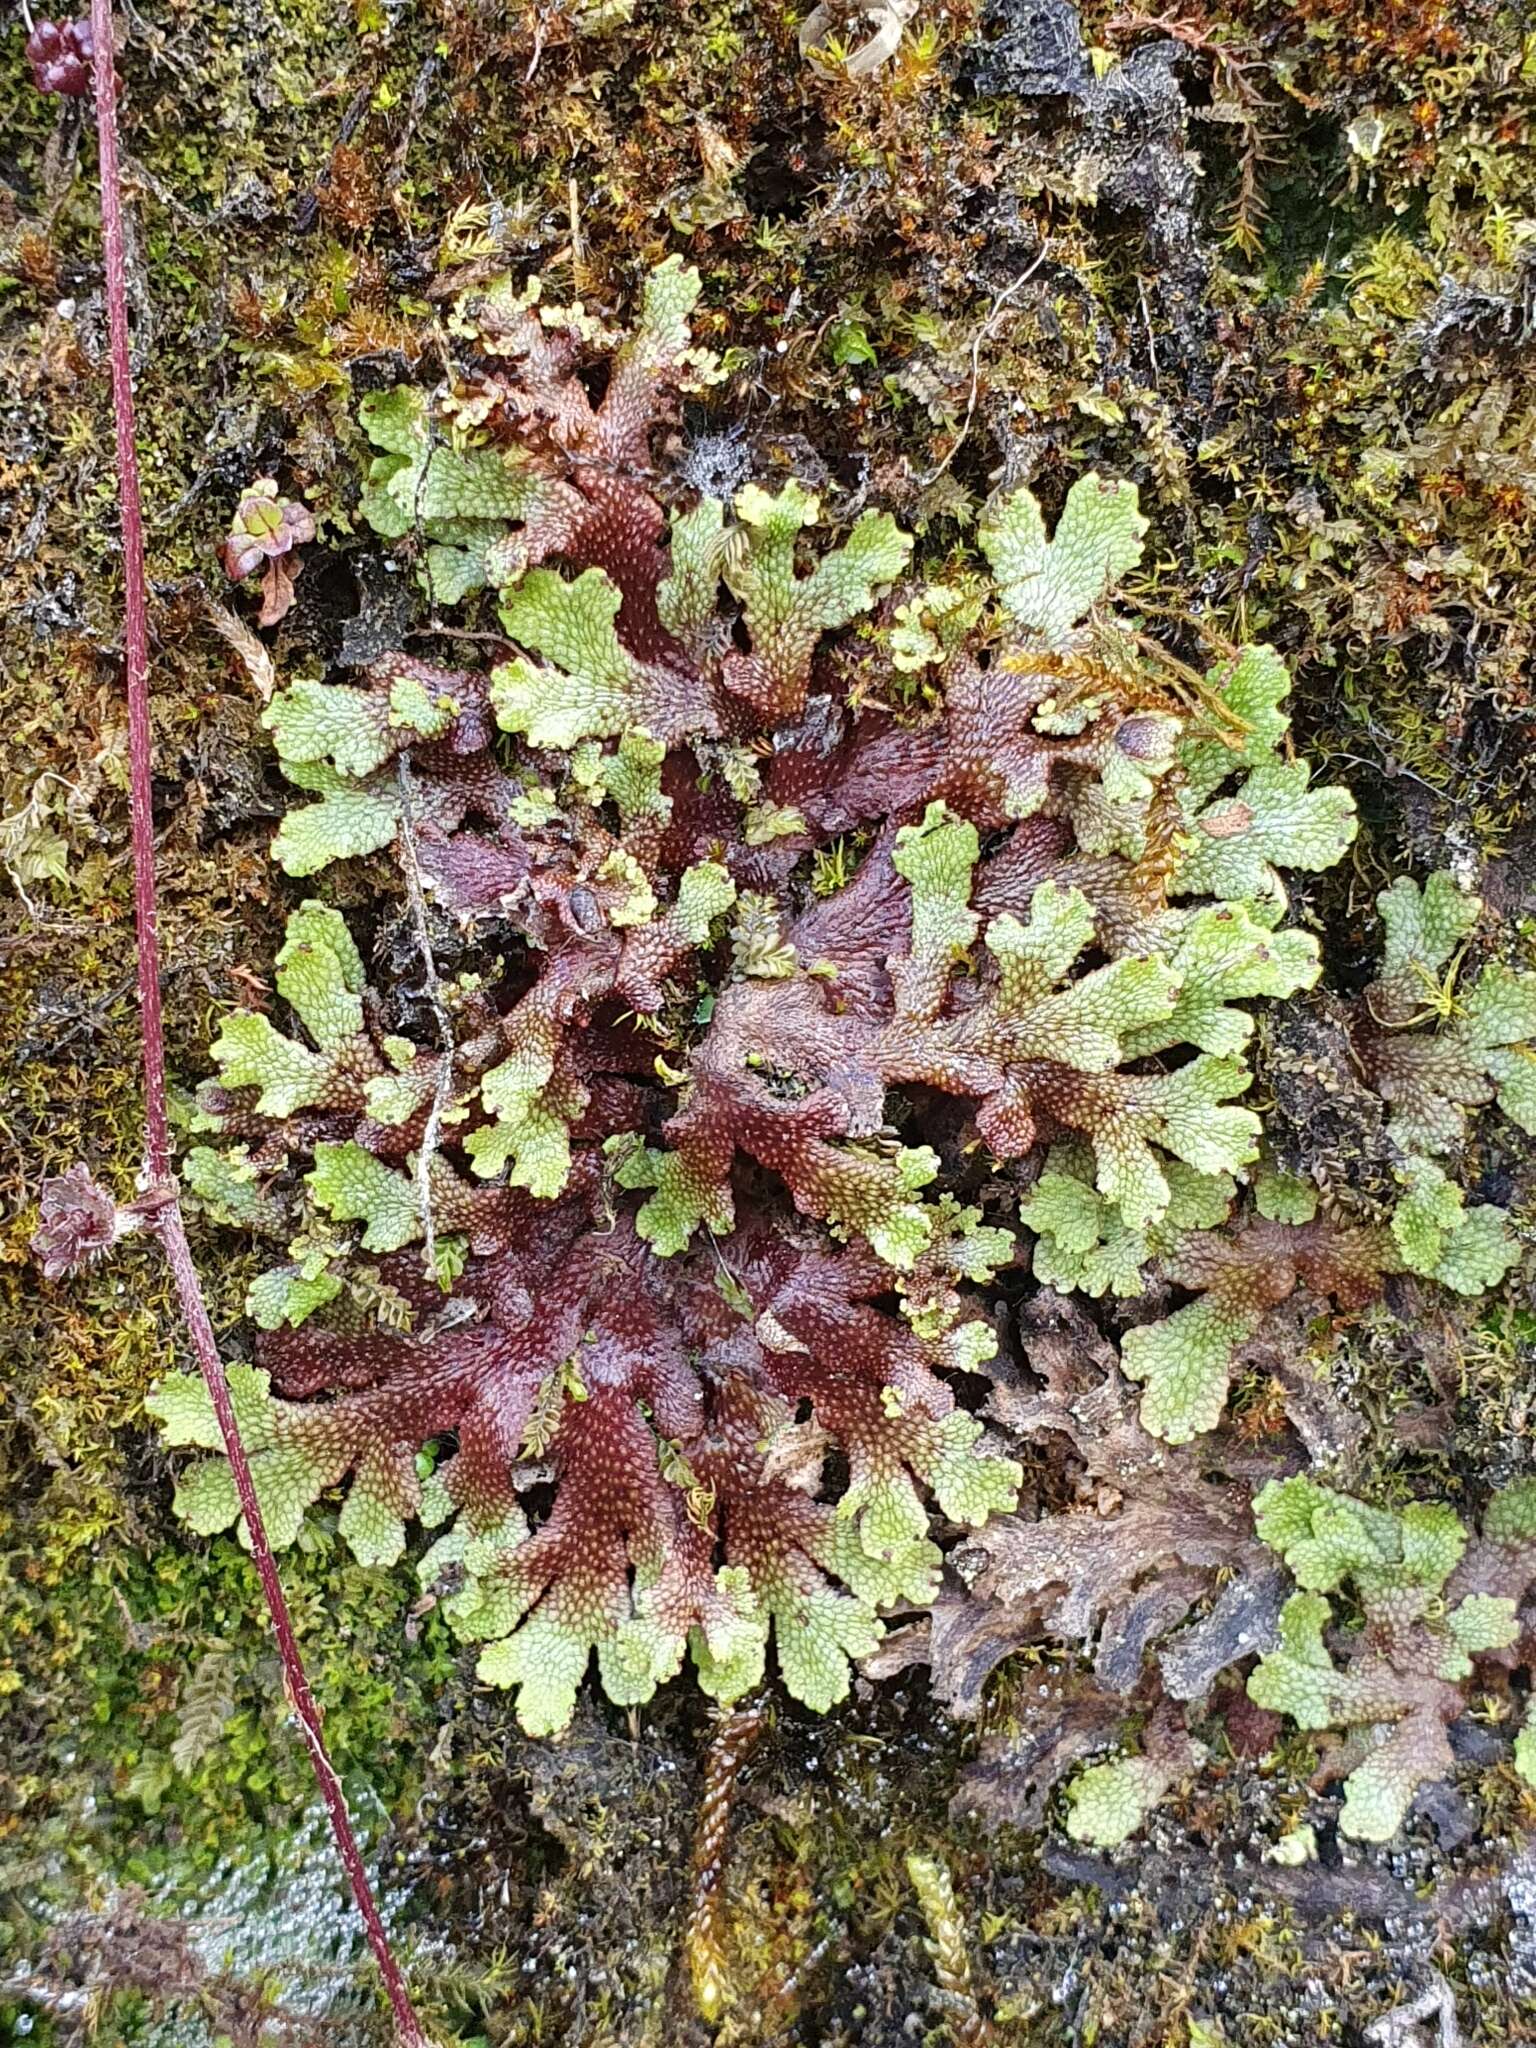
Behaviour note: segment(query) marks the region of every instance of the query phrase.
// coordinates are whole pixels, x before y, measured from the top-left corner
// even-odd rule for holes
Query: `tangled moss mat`
[[[1291,668],[1294,746],[1356,800],[1360,830],[1337,866],[1292,880],[1292,915],[1319,939],[1329,1001],[1274,1004],[1260,1026],[1255,1097],[1325,1193],[1363,1183],[1358,1075],[1339,1066],[1340,1018],[1377,971],[1380,891],[1443,870],[1486,901],[1477,959],[1530,965],[1536,873],[1532,645],[1536,606],[1536,40],[1516,10],[1477,5],[1193,7],[1156,18],[1037,0],[916,6],[889,58],[865,74],[858,54],[884,13],[836,24],[820,60],[800,49],[801,7],[687,0],[276,7],[125,10],[121,67],[155,647],[154,705],[168,1023],[187,1139],[211,1041],[232,1009],[269,1006],[286,920],[307,892],[269,858],[288,792],[261,714],[275,687],[347,679],[389,648],[476,668],[496,616],[425,592],[360,507],[383,395],[439,379],[442,324],[457,295],[509,273],[620,328],[669,256],[700,271],[694,338],[721,361],[655,451],[685,491],[729,501],[750,480],[817,492],[839,540],[871,513],[909,533],[924,578],[963,588],[989,500],[1028,486],[1052,519],[1087,472],[1134,483],[1149,532],[1116,602],[1165,661],[1200,679],[1220,646],[1268,642]],[[730,1999],[717,2030],[699,2019],[682,1952],[710,1713],[681,1680],[626,1712],[588,1683],[563,1742],[525,1736],[410,1567],[356,1563],[331,1498],[308,1516],[283,1568],[330,1737],[425,2012],[443,2042],[1128,2043],[1506,2040],[1532,2032],[1535,1801],[1512,1754],[1526,1676],[1483,1665],[1448,1733],[1453,1766],[1385,1846],[1351,1844],[1317,1764],[1347,1720],[1278,1721],[1228,1672],[1185,1733],[1144,1691],[1104,1689],[1098,1655],[1038,1621],[975,1645],[976,1697],[934,1698],[919,1621],[896,1627],[825,1719],[776,1694],[730,1820],[723,1926]],[[91,137],[80,105],[35,93],[18,22],[7,27],[0,140],[0,639],[7,741],[0,777],[5,1352],[0,1372],[0,2029],[37,2042],[369,2042],[385,2028],[281,1695],[251,1566],[232,1535],[191,1539],[170,1513],[178,1466],[145,1417],[150,1385],[184,1359],[161,1263],[140,1239],[75,1281],[41,1284],[28,1253],[41,1181],[83,1159],[121,1195],[138,1167],[138,1094],[113,477]],[[1242,1361],[1222,1443],[1235,1482],[1296,1443],[1336,1490],[1390,1513],[1441,1502],[1476,1529],[1492,1493],[1532,1470],[1532,1141],[1490,1112],[1458,1165],[1467,1203],[1506,1210],[1522,1258],[1480,1297],[1452,1300],[1399,1275],[1381,1302],[1326,1311]],[[289,609],[269,628],[218,552],[252,483],[267,476],[314,519]],[[1096,1768],[1118,1756],[1170,1761],[1145,1830],[1121,1850],[1067,1832]],[[207,1217],[197,1241],[228,1357],[253,1356],[243,1301],[267,1260]],[[1114,1516],[1118,1481],[1020,1429],[1029,1499]],[[409,918],[377,914],[381,866],[327,875],[328,900],[370,921],[375,966],[408,958]],[[1343,1626],[1372,1620],[1360,1558],[1319,1591]],[[956,1906],[913,1878],[913,1853],[947,1870]],[[1328,1358],[1326,1382],[1286,1375],[1297,1356]]]

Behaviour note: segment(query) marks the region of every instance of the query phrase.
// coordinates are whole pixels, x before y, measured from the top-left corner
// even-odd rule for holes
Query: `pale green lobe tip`
[[[1107,482],[1091,471],[1071,487],[1053,538],[1047,541],[1039,502],[1024,488],[996,502],[983,517],[978,538],[997,578],[1000,601],[1017,624],[1042,636],[1049,644],[1059,644],[1117,580],[1139,561],[1148,520],[1139,513],[1135,486],[1125,482]]]
[[[314,1148],[315,1166],[306,1180],[319,1206],[337,1221],[363,1221],[366,1226],[361,1242],[365,1250],[385,1253],[394,1251],[422,1236],[422,1226],[418,1194],[412,1182],[351,1141],[339,1144],[320,1141]]]
[[[318,797],[319,801],[287,811],[273,840],[273,856],[286,873],[304,879],[338,860],[357,857],[390,845],[399,826],[399,795],[392,782],[356,787],[327,763],[286,762],[283,771],[296,786]]]
[[[1257,1327],[1259,1312],[1229,1305],[1209,1294],[1160,1322],[1130,1330],[1122,1343],[1122,1367],[1130,1378],[1145,1383],[1140,1419],[1151,1434],[1176,1445],[1216,1428],[1225,1407],[1234,1349]]]
[[[721,500],[705,496],[692,511],[672,515],[669,575],[660,583],[657,593],[658,611],[667,630],[686,642],[705,631],[716,617],[725,546],[724,531],[725,508]]]
[[[1150,1756],[1126,1757],[1087,1768],[1066,1787],[1066,1832],[1073,1839],[1095,1847],[1115,1848],[1135,1834],[1174,1785],[1196,1767],[1204,1753],[1196,1745],[1185,1743],[1167,1760]]]
[[[683,354],[690,342],[690,319],[703,287],[698,267],[684,264],[681,257],[674,253],[648,275],[643,287],[635,347],[645,361],[673,362]]]
[[[492,702],[503,728],[524,734],[533,745],[572,749],[583,739],[616,736],[635,723],[635,665],[620,644],[614,623],[621,604],[620,592],[604,570],[593,567],[569,581],[547,568],[529,571],[503,602],[502,619],[510,638],[547,658],[544,666],[520,657],[498,667],[492,674]]]

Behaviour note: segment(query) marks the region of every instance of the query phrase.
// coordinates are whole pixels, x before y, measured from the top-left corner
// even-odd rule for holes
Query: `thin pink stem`
[[[248,1457],[241,1439],[217,1343],[177,1202],[170,1202],[157,1218],[157,1227],[170,1266],[181,1310],[223,1437],[280,1656],[288,1698],[299,1721],[331,1828],[395,2015],[401,2048],[426,2048],[426,2042],[380,1916],[362,1856],[353,1831],[344,1792],[325,1743],[319,1711],[311,1692],[273,1554],[265,1531]]]
[[[134,861],[137,977],[142,1023],[146,1140],[145,1180],[153,1186],[171,1178],[171,1154],[166,1094],[154,840],[145,548],[136,446],[113,60],[112,0],[92,0],[93,70],[98,121],[102,227],[124,571],[124,639],[129,737],[131,830]]]
[[[155,1217],[186,1327],[219,1424],[280,1655],[288,1698],[299,1721],[330,1825],[394,2014],[401,2048],[429,2048],[377,1907],[337,1773],[330,1759],[258,1501],[248,1457],[240,1435],[216,1339],[184,1227],[171,1160],[161,999],[154,832],[145,549],[136,447],[114,74],[112,0],[91,0],[94,84],[98,127],[104,262],[124,569],[124,640],[128,717],[138,985],[142,1023],[146,1137],[145,1182],[166,1196]]]

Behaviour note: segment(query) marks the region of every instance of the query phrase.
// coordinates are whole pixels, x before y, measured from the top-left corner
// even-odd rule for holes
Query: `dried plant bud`
[[[58,1279],[76,1274],[99,1262],[121,1238],[141,1228],[144,1218],[132,1208],[119,1208],[113,1196],[95,1180],[82,1162],[43,1183],[40,1202],[40,1224],[29,1245],[46,1279]]]
[[[232,581],[243,581],[264,562],[287,553],[295,546],[313,540],[316,531],[313,516],[302,503],[282,496],[274,478],[256,479],[243,494],[221,549],[221,560]]]
[[[62,24],[49,20],[38,21],[26,41],[25,54],[32,70],[35,85],[41,93],[79,98],[87,96],[91,89],[91,69],[94,49],[90,20],[83,18]]]

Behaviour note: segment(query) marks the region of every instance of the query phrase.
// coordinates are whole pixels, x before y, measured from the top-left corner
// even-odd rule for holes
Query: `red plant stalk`
[[[302,1730],[335,1840],[394,2014],[401,2048],[429,2048],[377,1907],[337,1773],[329,1757],[235,1416],[219,1350],[184,1227],[171,1160],[161,1002],[154,836],[145,551],[135,432],[115,91],[112,0],[91,0],[94,88],[97,114],[103,247],[124,571],[124,640],[130,764],[130,803],[146,1134],[145,1191],[164,1197],[153,1218],[167,1256],[182,1316],[221,1430],[282,1664],[287,1694]]]

